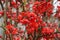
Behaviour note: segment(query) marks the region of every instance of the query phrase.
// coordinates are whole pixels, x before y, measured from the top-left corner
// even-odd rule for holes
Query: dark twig
[[[3,4],[2,4],[1,0],[0,1],[0,5],[1,3],[2,10],[4,10]]]

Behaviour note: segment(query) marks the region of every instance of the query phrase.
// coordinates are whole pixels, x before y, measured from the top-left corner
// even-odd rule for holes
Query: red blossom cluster
[[[36,14],[39,14],[43,16],[45,13],[49,18],[53,12],[52,13],[53,9],[53,4],[52,6],[51,2],[45,2],[47,1],[38,2],[38,1],[34,3],[33,10]]]
[[[9,33],[16,34],[17,34],[18,31],[17,28],[13,28],[15,27],[11,25],[7,25],[6,27],[8,31],[6,31],[6,34],[11,34]]]
[[[56,18],[60,19],[60,6],[57,6],[57,8],[58,8],[56,13],[55,16]]]

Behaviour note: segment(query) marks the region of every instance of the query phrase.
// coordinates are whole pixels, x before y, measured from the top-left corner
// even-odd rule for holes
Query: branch
[[[1,0],[0,1],[0,5],[1,3],[2,10],[4,10],[3,4],[2,4]]]

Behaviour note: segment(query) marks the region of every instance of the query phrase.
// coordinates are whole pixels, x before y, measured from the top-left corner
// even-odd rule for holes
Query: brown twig
[[[1,0],[0,1],[0,5],[1,3],[2,10],[4,10],[3,4],[2,4]]]

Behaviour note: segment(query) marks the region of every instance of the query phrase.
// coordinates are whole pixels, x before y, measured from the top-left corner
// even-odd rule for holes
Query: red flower
[[[13,14],[12,17],[16,18],[17,16],[16,12],[11,13]]]
[[[2,38],[1,34],[0,37],[1,38]]]
[[[43,40],[48,40],[45,38],[43,38]]]
[[[8,34],[9,36],[10,33],[8,29],[7,31],[6,29],[5,34]]]
[[[12,34],[17,34],[18,32],[17,28],[13,28]]]
[[[16,2],[12,1],[11,3],[12,5],[16,5]]]
[[[59,33],[57,34],[58,38],[60,38],[60,34]]]
[[[3,11],[0,11],[0,17],[4,15]]]
[[[22,17],[25,17],[26,16],[26,12],[21,12]]]
[[[11,16],[10,12],[6,12],[7,17],[10,18],[11,18]]]
[[[10,22],[7,22],[7,25],[10,25]]]
[[[32,27],[31,30],[33,33],[35,29]]]
[[[18,19],[19,23],[21,19],[22,21],[22,15],[18,15]]]
[[[42,31],[43,34],[49,34],[54,33],[54,29],[51,29],[47,27],[48,28],[43,28]]]
[[[7,27],[6,28],[9,30],[14,27],[10,24],[5,26]]]
[[[59,12],[55,14],[55,17],[59,19],[60,19],[60,12]]]
[[[40,25],[43,27],[47,26],[46,25],[46,22],[44,22]]]
[[[54,10],[49,9],[51,10],[47,10],[47,16],[50,17],[53,12],[52,11]]]
[[[31,34],[32,32],[31,28],[30,30],[29,28],[27,31],[28,34]]]
[[[24,19],[20,21],[22,24],[26,24],[30,22],[29,21],[28,19]]]
[[[22,30],[18,32],[22,33],[25,31]]]

